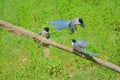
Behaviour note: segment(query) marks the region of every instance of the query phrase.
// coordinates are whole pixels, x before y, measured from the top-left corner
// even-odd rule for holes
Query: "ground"
[[[50,29],[51,36],[50,40],[51,40],[72,48],[71,41],[69,40],[73,39],[80,40],[80,39],[85,40],[89,42],[87,49],[95,53],[97,53],[101,55],[101,59],[111,62],[119,66],[120,66],[120,11],[120,0],[98,0],[100,1],[94,0],[58,0],[60,1],[54,0],[1,0],[0,3],[0,19],[11,23],[17,26],[19,26],[31,31],[32,31],[38,34],[44,27],[48,26]],[[93,63],[92,62],[74,55],[70,54],[69,53],[56,48],[52,46],[50,46],[50,51],[51,55],[50,59],[47,59],[43,57],[43,53],[42,48],[38,48],[36,43],[34,41],[24,37],[19,36],[12,34],[5,30],[0,28],[0,36],[1,34],[0,43],[0,80],[65,80],[69,79],[74,80],[119,80],[120,78],[120,74],[114,71],[97,64]],[[69,28],[67,28],[61,31],[55,30],[54,27],[48,24],[49,21],[60,19],[70,20],[79,17],[83,19],[86,25],[86,30],[81,27],[77,26],[77,31],[75,34],[71,34]]]

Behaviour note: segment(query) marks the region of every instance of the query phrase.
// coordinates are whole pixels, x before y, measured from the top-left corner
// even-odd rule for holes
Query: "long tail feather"
[[[100,54],[96,54],[87,50],[84,50],[83,52],[91,56],[100,56]]]
[[[49,58],[50,56],[49,45],[43,45],[43,47],[44,57]]]

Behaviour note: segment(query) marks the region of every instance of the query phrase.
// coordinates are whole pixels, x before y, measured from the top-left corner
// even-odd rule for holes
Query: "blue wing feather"
[[[88,44],[88,42],[83,40],[79,40],[77,41],[81,47],[86,47]]]
[[[65,20],[58,20],[54,21],[50,21],[49,24],[50,24],[54,26],[56,26],[54,27],[58,30],[61,30],[67,27],[68,27],[69,23],[69,21]]]

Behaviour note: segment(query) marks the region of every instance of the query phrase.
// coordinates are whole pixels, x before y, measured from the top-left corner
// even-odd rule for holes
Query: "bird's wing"
[[[68,27],[69,23],[69,21],[65,20],[56,20],[54,21],[50,21],[49,24],[53,25],[53,27],[54,25],[57,30],[61,30],[67,27]]]
[[[78,43],[74,43],[73,48],[74,49],[79,52],[83,51],[82,50],[82,48]]]
[[[39,35],[43,36],[41,37],[49,38],[50,34],[44,30],[42,30]]]
[[[74,20],[70,21],[69,25],[68,25],[70,28],[74,27],[74,21],[72,21]]]
[[[76,31],[76,27],[74,25],[74,21],[72,21],[74,20],[70,21],[69,25],[68,25],[72,32],[75,32]]]
[[[88,42],[83,40],[78,40],[77,42],[79,45],[80,46],[83,48],[87,46],[88,44]]]
[[[47,39],[51,38],[50,37],[50,33],[47,33]]]

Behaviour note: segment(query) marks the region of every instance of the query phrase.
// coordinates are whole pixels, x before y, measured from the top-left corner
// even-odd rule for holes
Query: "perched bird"
[[[84,29],[86,27],[83,20],[80,18],[76,18],[70,21],[64,20],[59,20],[51,21],[48,23],[56,27],[57,30],[61,30],[67,27],[71,28],[70,29],[73,33],[77,30],[76,26],[79,25],[81,25]]]
[[[85,48],[88,44],[88,42],[83,40],[79,40],[77,41],[74,39],[72,39],[72,43],[73,49],[79,52],[83,52],[85,49]]]
[[[44,51],[44,56],[48,58],[50,54],[49,51],[49,45],[41,42],[40,40],[38,43],[38,49],[41,45],[42,43]],[[45,27],[40,33],[39,35],[45,38],[49,39],[50,37],[49,28],[47,27]]]
[[[49,28],[47,27],[46,27],[38,34],[41,36],[48,39],[50,38]],[[38,47],[39,48],[41,46],[42,42],[40,41],[39,40]],[[46,45],[48,44],[43,44]]]
[[[39,35],[48,39],[50,38],[49,28],[47,27],[45,27],[39,34]]]
[[[82,52],[87,54],[91,56],[99,56],[99,55],[89,51],[84,48],[88,45],[88,42],[83,40],[79,40],[77,41],[74,39],[72,39],[72,43],[73,49],[74,50],[78,52]]]

